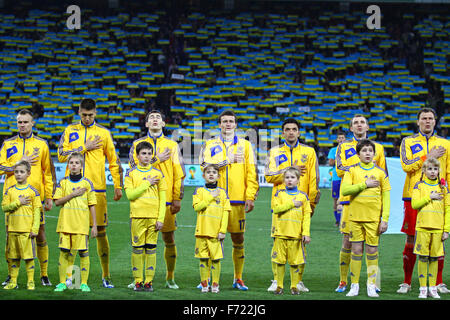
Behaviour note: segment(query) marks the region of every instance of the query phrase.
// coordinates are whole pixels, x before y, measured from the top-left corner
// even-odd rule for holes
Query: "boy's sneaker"
[[[5,279],[3,283],[2,281],[2,286],[7,286],[5,285],[9,284],[10,280],[11,280],[11,276],[9,275],[7,275],[6,279]]]
[[[428,294],[431,297],[435,299],[440,299],[440,297],[437,291],[437,287],[435,286],[431,286],[433,287],[429,287]]]
[[[200,289],[202,289],[203,285],[202,287],[202,283],[198,283],[200,284],[195,288]],[[208,286],[211,286],[211,283],[209,278],[208,281]]]
[[[283,288],[277,286],[276,290],[273,292],[275,295],[282,295],[283,293]]]
[[[208,283],[207,281],[202,281],[201,284],[202,287],[201,290],[202,293],[206,293],[209,292],[209,288]]]
[[[82,292],[89,292],[91,291],[90,287],[86,284],[81,284],[80,288]]]
[[[114,288],[114,285],[113,285],[110,277],[106,277],[108,278],[103,278],[102,281],[102,286],[105,288]]]
[[[211,288],[211,292],[214,293],[219,293],[219,285],[217,283],[213,283],[212,287]]]
[[[300,295],[300,292],[297,287],[292,287],[291,290],[291,294],[294,295]]]
[[[277,281],[275,280],[271,280],[271,282],[272,282],[270,286],[267,290],[269,292],[274,292],[276,290],[277,286]]]
[[[444,283],[440,283],[442,284],[437,285],[437,289],[439,293],[441,293],[445,294],[450,293],[450,291]]]
[[[128,285],[129,290],[130,289],[134,289],[135,287],[135,282],[134,281]]]
[[[8,284],[6,284],[3,288],[3,289],[8,290],[14,289],[18,289],[18,287],[16,283],[9,281]]]
[[[368,285],[367,286],[367,295],[370,297],[379,297],[379,296],[376,289],[376,285],[374,284],[370,284]]]
[[[44,276],[40,278],[41,282],[42,285],[45,286],[52,286],[52,285],[48,277],[49,276]]]
[[[420,287],[419,290],[419,294],[418,298],[425,299],[426,299],[428,295],[428,291],[427,287]]]
[[[66,290],[67,288],[66,284],[64,283],[59,283],[54,290],[56,292],[62,292]]]
[[[247,291],[248,289],[247,285],[246,287],[242,279],[235,279],[233,284],[233,288],[236,288],[243,291]]]
[[[149,292],[153,292],[153,289],[152,282],[148,282],[144,284],[144,291]]]
[[[400,287],[397,291],[397,293],[404,294],[408,293],[411,289],[411,285],[410,285],[406,283],[403,283],[399,285]]]
[[[134,291],[143,291],[143,283],[141,282],[136,282],[134,287]]]
[[[339,285],[338,286],[335,290],[335,292],[336,292],[340,293],[345,292],[347,285],[347,283],[343,281],[340,281]]]
[[[167,280],[165,284],[165,287],[171,289],[179,289],[179,287],[172,278],[171,280]]]
[[[29,281],[27,284],[27,290],[35,290],[35,285],[34,281]]]
[[[309,292],[309,290],[304,284],[301,280],[297,285],[298,290],[301,292]]]
[[[349,297],[356,296],[359,294],[359,284],[357,283],[352,283],[351,286],[350,291],[345,295]]]

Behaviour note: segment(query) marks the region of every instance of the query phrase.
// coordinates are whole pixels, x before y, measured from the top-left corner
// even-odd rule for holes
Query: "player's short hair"
[[[288,167],[288,169],[287,167],[283,173],[283,180],[285,176],[288,173],[293,173],[299,180],[301,175],[301,174],[300,170],[295,167]]]
[[[438,159],[431,157],[432,158],[427,158],[424,162],[422,166],[422,171],[425,172],[426,168],[433,166],[436,167],[440,168],[440,163]]]
[[[367,146],[371,146],[374,152],[375,152],[375,145],[371,140],[367,139],[363,139],[359,141],[358,142],[356,146],[356,150],[357,154],[359,154],[363,147]]]
[[[225,110],[219,115],[218,120],[219,125],[221,122],[221,118],[224,116],[233,116],[236,123],[237,123],[237,118],[233,110]]]
[[[337,136],[341,135],[346,136],[346,133],[342,130],[338,130],[336,134],[336,136]]]
[[[143,142],[138,143],[136,147],[136,154],[139,155],[140,151],[145,149],[149,149],[153,154],[153,147],[150,143],[146,141],[141,141]]]
[[[360,117],[364,118],[367,124],[368,124],[368,121],[366,117],[362,114],[356,114],[351,118],[350,122],[350,126],[351,128],[353,124],[353,120],[356,118],[360,118]]]
[[[289,119],[285,119],[282,125],[282,131],[284,131],[284,127],[288,124],[294,124],[296,125],[298,130],[300,129],[300,125],[298,121],[296,119],[292,118],[287,118]]]
[[[76,158],[80,159],[82,165],[84,162],[84,156],[79,152],[74,152],[72,153],[68,156],[67,162],[69,162],[72,158]]]
[[[421,108],[417,115],[417,120],[419,120],[422,113],[433,113],[435,120],[437,119],[437,115],[435,110],[431,108],[425,107],[423,108]]]
[[[161,111],[154,109],[152,110],[150,110],[147,114],[145,118],[145,123],[147,122],[150,115],[153,114],[159,114],[164,122],[165,120],[165,116]]]
[[[17,116],[22,115],[30,115],[33,120],[34,120],[34,116],[32,112],[28,109],[20,109],[17,114]]]
[[[84,98],[80,103],[80,109],[89,110],[95,110],[96,108],[96,104],[94,100],[90,98]]]
[[[15,169],[20,166],[25,166],[26,168],[27,172],[31,172],[31,165],[28,161],[24,160],[19,160],[13,167],[13,169]]]
[[[208,168],[212,168],[218,172],[219,172],[220,169],[218,165],[216,164],[206,164],[204,168],[203,169],[204,174]]]

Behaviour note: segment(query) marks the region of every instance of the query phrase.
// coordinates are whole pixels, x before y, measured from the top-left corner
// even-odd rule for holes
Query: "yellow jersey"
[[[165,208],[165,204],[163,207],[163,214],[161,218],[160,198],[159,193],[161,191],[167,192],[166,178],[163,173],[159,170],[151,166],[147,167],[142,167],[138,165],[128,170],[125,177],[124,184],[125,191],[130,201],[130,218],[154,218],[161,222],[164,222]],[[143,179],[149,176],[159,178],[159,182],[155,185],[150,185],[150,182]]]
[[[65,233],[89,235],[90,219],[90,211],[89,206],[96,205],[97,202],[93,184],[90,180],[85,177],[78,181],[71,181],[70,177],[64,177],[57,186],[53,197],[55,200],[60,199],[72,193],[75,188],[87,188],[83,195],[73,198],[64,204],[60,210],[57,226],[57,232]]]
[[[315,208],[320,199],[319,181],[320,180],[318,160],[314,148],[308,146],[297,142],[295,146],[291,147],[285,143],[270,149],[268,159],[267,157],[265,168],[265,177],[267,182],[273,184],[272,195],[272,201],[279,190],[285,189],[285,185],[283,181],[283,173],[286,168],[295,165],[302,165],[306,166],[306,174],[300,177],[298,185],[298,189],[308,195],[311,207]]]
[[[359,158],[356,151],[356,146],[359,140],[354,137],[353,138],[345,141],[339,144],[336,153],[336,162],[335,166],[336,170],[338,176],[342,178],[347,170],[348,171],[350,167],[361,162]],[[380,144],[376,142],[372,141],[375,145],[375,149],[374,162],[378,167],[387,172],[388,172],[386,165],[386,163],[384,151],[384,147]],[[342,195],[342,191],[341,189],[339,201],[342,204],[349,204],[350,198]]]
[[[220,192],[217,200],[210,194],[214,190],[206,187],[197,187],[193,195],[193,205],[194,209],[197,213],[197,218],[195,236],[217,238],[218,234],[221,233],[225,234],[227,231],[229,213],[231,212],[231,204],[225,190],[221,188],[217,188]]]
[[[426,156],[432,148],[441,146],[445,148],[446,150],[445,154],[438,159],[440,163],[440,177],[445,179],[449,183],[450,175],[450,142],[446,139],[434,134],[429,138],[420,132],[414,135],[403,138],[400,148],[400,157],[402,168],[406,173],[406,176],[402,196],[404,201],[410,201],[413,190],[416,184],[420,180],[422,172],[422,165],[426,158]]]
[[[56,178],[55,169],[51,158],[47,141],[37,136],[32,133],[29,137],[23,138],[19,135],[6,139],[3,143],[0,152],[0,174],[6,173],[6,177],[3,190],[7,190],[11,186],[17,183],[16,182],[13,172],[13,167],[27,152],[29,156],[36,151],[38,155],[36,164],[32,165],[31,169],[31,173],[27,180],[39,193],[42,201],[45,199],[51,199],[56,185]]]
[[[305,193],[297,189],[293,190],[285,189],[280,189],[275,195],[271,207],[274,218],[272,220],[272,237],[295,239],[300,239],[304,236],[310,236],[310,230],[311,210],[309,198]],[[297,208],[294,205],[294,201],[301,201],[302,205]]]
[[[199,162],[202,169],[208,164],[215,164],[219,166],[219,175],[218,186],[224,189],[229,197],[231,205],[244,205],[246,200],[256,200],[259,189],[258,175],[256,159],[252,145],[248,140],[242,139],[235,136],[227,148],[227,146],[221,135],[218,138],[210,139],[203,143],[200,153]],[[230,163],[227,155],[229,151],[236,153],[244,153],[244,161],[240,163]]]
[[[7,216],[8,232],[31,232],[38,234],[40,222],[40,213],[42,206],[40,195],[37,189],[30,184],[24,185],[16,184],[9,187],[4,193],[2,203],[2,209]],[[19,198],[28,196],[31,200],[28,205],[21,205]]]
[[[412,207],[418,211],[417,213],[416,230],[423,231],[434,232],[450,232],[450,193],[447,187],[443,186],[440,186],[437,179],[433,181],[426,178],[422,181],[417,182],[412,192],[412,196],[411,203]],[[441,200],[431,200],[430,195],[432,191],[435,191],[442,194],[444,198]]]
[[[94,122],[90,126],[86,126],[80,122],[69,125],[64,131],[59,142],[58,153],[58,160],[61,162],[67,162],[68,156],[74,152],[79,152],[84,155],[84,163],[82,172],[84,176],[92,182],[95,192],[106,192],[105,163],[107,158],[109,164],[109,168],[115,188],[122,188],[123,184],[123,170],[116,152],[112,137],[110,131],[106,128]],[[101,142],[101,146],[97,149],[86,152],[85,143],[88,138],[93,139],[100,136]],[[66,166],[66,177],[70,174]]]
[[[383,169],[372,163],[368,164],[359,163],[350,167],[345,174],[341,184],[341,194],[348,194],[351,192],[345,192],[349,189],[353,189],[350,196],[349,213],[349,220],[361,222],[380,221],[381,216],[383,221],[388,222],[389,216],[389,202],[383,202],[383,197],[386,196],[385,192],[389,192],[391,188],[388,175]],[[367,188],[365,181],[370,177],[379,181],[380,185],[377,187]]]
[[[146,136],[136,140],[132,144],[129,154],[129,164],[130,168],[136,167],[138,163],[136,149],[137,144],[143,141],[149,142],[152,146],[154,156],[152,160],[152,167],[161,171],[164,175],[167,187],[166,192],[166,205],[171,205],[173,200],[177,200],[178,201],[182,199],[184,194],[184,187],[185,169],[183,160],[177,143],[162,134],[157,137],[152,137],[148,132]],[[162,163],[157,157],[156,154],[159,148],[159,152],[163,152],[166,148],[170,149],[171,157]]]

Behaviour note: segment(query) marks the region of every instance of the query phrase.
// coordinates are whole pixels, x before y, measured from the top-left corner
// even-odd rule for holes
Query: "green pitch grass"
[[[261,188],[254,210],[247,215],[245,239],[246,256],[244,272],[244,280],[249,289],[246,293],[232,288],[233,276],[233,268],[231,256],[231,241],[228,234],[224,244],[225,256],[223,260],[219,294],[202,294],[196,287],[199,283],[199,275],[198,260],[194,258],[194,228],[196,221],[196,216],[192,208],[192,199],[193,187],[186,187],[181,211],[177,216],[178,228],[175,234],[178,251],[178,257],[175,275],[179,290],[172,290],[164,288],[165,278],[165,265],[163,257],[164,244],[160,238],[158,243],[157,266],[153,293],[136,292],[126,287],[132,282],[130,237],[129,232],[129,202],[125,197],[118,202],[113,201],[112,188],[108,186],[109,224],[107,230],[111,248],[111,273],[115,289],[108,289],[101,287],[101,270],[95,240],[91,240],[90,247],[91,264],[89,282],[91,293],[82,293],[78,290],[67,290],[62,293],[53,292],[54,287],[43,287],[39,280],[39,267],[36,259],[36,291],[26,291],[26,277],[23,262],[19,277],[19,289],[10,291],[0,289],[0,300],[128,300],[151,299],[174,300],[273,300],[367,300],[365,262],[361,274],[360,296],[353,298],[349,298],[334,291],[338,283],[339,277],[338,260],[342,237],[334,225],[334,220],[330,190],[322,190],[322,196],[311,223],[311,242],[307,247],[307,263],[303,281],[310,291],[299,296],[291,296],[288,289],[283,296],[275,296],[267,291],[272,277],[270,258],[272,243],[270,236],[271,217],[270,210],[270,200],[271,188]],[[418,293],[417,265],[413,275],[412,292],[406,295],[397,294],[398,285],[403,281],[402,258],[405,236],[400,235],[385,235],[381,236],[380,255],[381,289],[380,300],[402,300],[417,299]],[[54,286],[59,282],[58,267],[59,251],[57,247],[58,238],[56,232],[58,209],[56,207],[46,214],[46,233],[50,251],[49,264],[49,278]],[[5,259],[0,258],[0,281],[4,280],[7,274]],[[0,231],[0,248],[4,248],[5,231],[3,226]],[[450,267],[444,268],[444,282],[449,280]],[[289,288],[289,272],[287,268],[285,278],[285,288]],[[450,296],[441,294],[441,298],[448,300]],[[75,263],[79,264],[78,256]]]

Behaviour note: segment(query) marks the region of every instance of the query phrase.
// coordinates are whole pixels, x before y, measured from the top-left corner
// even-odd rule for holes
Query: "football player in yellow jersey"
[[[278,190],[284,189],[283,172],[287,167],[294,166],[300,170],[301,176],[299,180],[298,189],[307,194],[310,200],[311,214],[313,214],[316,206],[320,199],[320,191],[318,187],[320,181],[318,160],[314,148],[306,145],[299,142],[300,132],[300,126],[297,120],[290,118],[284,121],[282,125],[282,136],[284,139],[283,143],[270,149],[265,168],[265,175],[267,182],[273,184],[272,195],[272,202]],[[303,292],[308,292],[309,290],[302,281],[305,267],[303,263],[299,268],[300,279],[298,285],[298,289]],[[275,279],[272,283],[268,290],[272,292],[276,290],[277,284]],[[272,273],[276,279],[277,265],[272,262]]]
[[[202,292],[209,292],[208,277],[211,272],[211,293],[219,293],[219,283],[221,267],[221,260],[223,257],[223,241],[226,235],[229,215],[231,211],[231,205],[225,190],[217,186],[219,175],[219,167],[213,164],[209,164],[204,167],[203,176],[205,180],[205,186],[197,188],[193,195],[193,207],[197,214],[197,218],[195,235],[196,239],[195,250],[195,257],[201,259],[199,264]]]
[[[81,285],[79,289],[83,292],[90,292],[91,290],[87,284],[90,266],[89,251],[89,232],[90,220],[93,221],[91,232],[91,237],[95,238],[97,236],[96,215],[95,207],[97,199],[92,182],[82,175],[82,169],[84,162],[84,158],[81,153],[75,152],[68,155],[68,163],[69,175],[64,178],[59,182],[54,195],[55,205],[62,206],[58,218],[57,231],[59,234],[59,246],[60,250],[59,267],[59,272],[60,282],[55,288],[54,292],[61,292],[72,286],[72,271],[77,250],[80,257],[81,281]]]
[[[367,291],[368,297],[378,297],[376,282],[378,271],[378,254],[379,236],[387,230],[390,207],[390,192],[391,188],[387,173],[372,162],[375,154],[375,145],[372,141],[364,139],[359,141],[356,147],[357,154],[360,159],[360,163],[354,165],[346,172],[342,181],[342,194],[345,196],[350,196],[350,204],[348,205],[350,236],[352,254],[350,266],[351,274],[351,288],[346,296],[355,296],[359,294],[359,282],[362,260],[362,256],[364,251],[363,244],[365,242],[366,260],[368,278]]]
[[[74,152],[80,152],[84,157],[83,175],[90,180],[93,184],[97,199],[96,212],[98,234],[97,239],[97,251],[101,265],[102,271],[102,285],[106,288],[115,288],[112,283],[109,269],[110,253],[110,246],[106,231],[108,223],[106,193],[105,163],[108,159],[110,173],[111,173],[114,185],[114,201],[118,201],[122,196],[123,177],[121,164],[116,152],[112,136],[109,130],[95,122],[96,112],[96,105],[94,100],[90,99],[83,99],[80,104],[78,113],[82,121],[69,125],[64,131],[59,142],[58,153],[58,158],[60,162],[66,162],[69,155]],[[65,175],[69,174],[68,167]]]
[[[167,187],[163,173],[159,170],[152,167],[151,162],[153,155],[153,147],[148,141],[142,141],[137,144],[136,149],[138,164],[134,168],[130,168],[126,174],[124,188],[130,203],[131,232],[132,246],[132,267],[134,279],[134,291],[142,291],[153,292],[153,287],[152,283],[156,269],[156,252],[158,233],[163,227],[166,211],[166,191]]]
[[[154,168],[160,170],[164,175],[167,187],[166,194],[166,210],[164,223],[161,230],[162,238],[165,244],[164,253],[164,258],[166,266],[166,287],[172,289],[177,289],[179,288],[175,281],[175,271],[177,255],[177,249],[175,241],[176,221],[176,214],[180,211],[181,203],[184,193],[184,182],[185,172],[184,163],[179,150],[178,144],[164,135],[162,130],[165,127],[164,116],[159,110],[151,110],[146,117],[146,127],[149,129],[147,135],[134,141],[130,149],[129,156],[129,164],[130,168],[136,167],[137,163],[136,145],[144,140],[152,145],[154,154],[151,163]],[[134,283],[128,286],[133,287]]]
[[[7,247],[8,257],[11,268],[10,274],[11,278],[4,288],[8,290],[17,288],[17,281],[21,259],[25,260],[26,264],[27,280],[27,290],[35,290],[34,277],[34,259],[36,256],[35,239],[37,236],[39,228],[40,214],[42,206],[39,193],[34,187],[27,183],[27,179],[31,173],[31,166],[27,161],[21,160],[13,168],[16,183],[8,188],[4,194],[2,202],[2,209],[6,215],[8,224],[7,239]]]
[[[215,164],[219,166],[220,174],[218,182],[218,186],[226,190],[229,197],[232,210],[229,216],[228,227],[228,232],[230,232],[232,243],[232,258],[234,266],[234,277],[233,288],[244,291],[248,290],[242,279],[245,257],[244,239],[246,215],[254,209],[254,202],[258,194],[259,186],[257,168],[257,164],[254,151],[250,141],[237,137],[236,133],[237,123],[237,118],[232,110],[225,110],[219,115],[218,122],[220,130],[220,136],[216,138],[210,139],[203,143],[200,153],[199,160],[201,168],[205,168],[207,164]]]
[[[56,184],[56,176],[47,141],[37,136],[32,132],[35,122],[31,110],[23,109],[17,113],[17,123],[18,135],[4,141],[0,153],[0,174],[6,173],[6,177],[4,187],[5,190],[16,183],[13,173],[13,166],[20,160],[28,161],[32,165],[31,170],[31,174],[27,181],[40,193],[42,205],[41,208],[41,218],[39,232],[36,240],[37,252],[40,268],[41,284],[50,287],[51,283],[48,277],[48,259],[49,255],[45,232],[45,218],[44,211],[50,211],[53,205],[52,198],[53,191]],[[9,275],[7,279],[2,285],[8,284]]]
[[[422,176],[425,175],[415,186],[412,192],[411,203],[412,208],[418,211],[417,215],[417,219],[415,227],[416,231],[414,247],[414,253],[419,256],[418,269],[419,282],[420,286],[419,291],[419,298],[427,298],[428,295],[434,298],[440,299],[437,287],[438,258],[444,256],[444,250],[443,241],[449,238],[450,226],[450,194],[448,188],[442,184],[440,177],[440,162],[435,158],[427,158],[424,162],[422,168]],[[427,289],[427,279],[428,278],[429,286]]]
[[[300,170],[295,167],[289,167],[283,172],[285,189],[278,190],[272,202],[272,212],[274,216],[272,230],[273,237],[275,238],[272,251],[272,262],[276,264],[277,271],[276,274],[277,287],[273,293],[278,295],[283,293],[283,286],[286,262],[290,264],[291,287],[291,294],[296,295],[301,294],[298,286],[300,275],[299,266],[305,263],[304,245],[310,243],[310,227],[311,209],[308,196],[298,188],[298,181],[300,178]]]
[[[411,136],[405,137],[402,141],[400,149],[400,157],[402,168],[406,174],[402,197],[404,202],[404,219],[401,231],[406,234],[406,240],[403,252],[403,261],[404,281],[396,292],[404,294],[410,291],[411,287],[412,276],[416,260],[416,256],[413,251],[414,247],[415,227],[417,215],[417,211],[411,207],[411,194],[422,173],[421,168],[424,161],[428,158],[434,158],[438,159],[440,163],[441,177],[450,182],[450,143],[446,138],[435,135],[435,129],[437,114],[432,108],[421,108],[417,116],[417,124],[419,132]],[[444,265],[444,257],[438,257],[437,289],[441,293],[449,293],[450,291],[443,282],[442,276]]]
[[[350,121],[350,130],[353,134],[353,138],[345,141],[338,145],[336,156],[336,171],[339,177],[343,177],[345,173],[351,166],[360,162],[360,160],[356,152],[356,147],[358,140],[367,139],[367,133],[369,129],[369,124],[367,119],[361,114],[355,114]],[[339,198],[339,201],[342,206],[340,229],[343,236],[339,259],[340,281],[338,286],[335,291],[338,292],[344,292],[347,287],[347,280],[351,257],[351,244],[349,240],[348,206],[349,202],[349,198],[342,195],[342,192]],[[374,163],[379,167],[387,172],[387,170],[383,146],[379,143],[373,142],[375,145]]]

